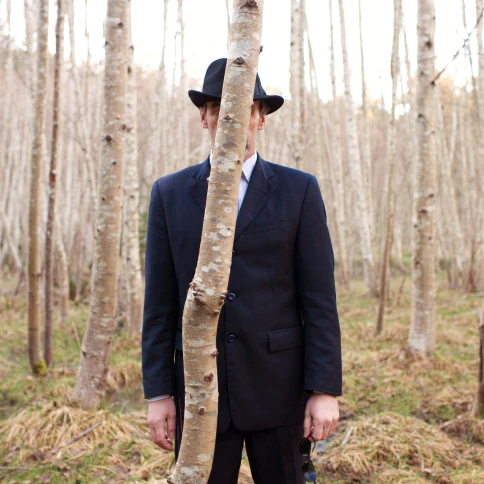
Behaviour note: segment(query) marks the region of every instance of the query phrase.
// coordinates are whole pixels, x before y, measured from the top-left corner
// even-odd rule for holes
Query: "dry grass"
[[[7,461],[13,460],[24,465],[58,466],[61,461],[67,467],[74,465],[82,466],[82,462],[92,462],[90,472],[116,476],[124,482],[128,479],[145,479],[157,475],[164,476],[172,465],[173,454],[158,450],[150,442],[145,412],[131,412],[127,414],[118,414],[105,410],[90,412],[72,406],[72,402],[59,399],[43,405],[31,405],[23,409],[14,417],[0,424],[0,448]],[[95,428],[76,441],[66,446],[72,440],[93,427]],[[102,462],[96,462],[98,456],[102,454]]]
[[[403,417],[395,413],[388,412],[359,420],[352,424],[352,431],[344,446],[340,445],[344,435],[334,442],[336,447],[319,461],[324,468],[332,472],[345,475],[375,474],[382,465],[391,466],[397,469],[408,466],[437,471],[441,471],[445,468],[455,468],[459,460],[459,454],[455,443],[444,433],[437,428],[413,417]]]
[[[482,299],[445,289],[445,282],[440,279],[437,306],[437,347],[433,358],[406,358],[404,350],[409,326],[410,297],[408,282],[398,304],[387,308],[383,334],[375,336],[376,301],[361,296],[363,286],[355,282],[350,294],[340,293],[338,301],[342,332],[344,388],[340,403],[340,420],[336,433],[314,457],[318,473],[318,483],[417,484],[427,482],[442,484],[479,484],[484,482],[484,422],[468,417],[476,390],[478,344],[477,325]],[[0,320],[9,322],[0,333],[0,344],[3,350],[0,362],[0,465],[12,467],[25,466],[29,469],[16,473],[0,471],[0,483],[81,483],[162,482],[174,466],[174,454],[161,450],[151,442],[146,422],[146,407],[142,399],[140,338],[129,339],[120,327],[113,342],[108,394],[101,410],[90,413],[76,407],[71,396],[76,377],[79,352],[75,331],[82,340],[88,308],[83,305],[73,306],[69,323],[55,329],[55,350],[56,364],[47,378],[39,379],[30,375],[26,350],[26,304],[21,298],[10,301],[0,301]],[[246,456],[242,461],[238,483],[247,484],[253,482]],[[99,422],[99,427],[52,455],[51,451]]]

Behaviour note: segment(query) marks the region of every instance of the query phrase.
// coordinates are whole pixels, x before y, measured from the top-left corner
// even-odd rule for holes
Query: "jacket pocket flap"
[[[174,346],[176,350],[178,350],[183,351],[182,342],[182,332],[178,330],[177,329],[175,337],[175,341]]]
[[[267,333],[269,341],[269,349],[271,352],[283,350],[288,349],[299,346],[303,344],[303,330],[302,326],[298,326],[285,329],[272,331]]]
[[[260,222],[252,224],[252,229],[253,233],[256,233],[271,230],[286,228],[290,226],[290,223],[288,219],[278,219],[280,220],[271,221],[266,223]]]

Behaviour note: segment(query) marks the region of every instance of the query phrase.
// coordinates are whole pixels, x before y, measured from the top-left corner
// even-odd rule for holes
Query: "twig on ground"
[[[57,447],[50,452],[54,454],[59,450],[69,445],[78,440],[99,426],[103,422],[99,422],[94,425],[69,441],[68,442]]]
[[[342,441],[341,446],[342,447],[346,444],[355,426],[351,425]]]

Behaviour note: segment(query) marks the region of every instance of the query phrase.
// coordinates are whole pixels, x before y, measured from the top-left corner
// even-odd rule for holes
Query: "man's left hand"
[[[304,424],[304,437],[313,442],[324,440],[335,431],[339,417],[339,410],[337,397],[333,395],[325,393],[314,393],[309,399],[306,405]]]

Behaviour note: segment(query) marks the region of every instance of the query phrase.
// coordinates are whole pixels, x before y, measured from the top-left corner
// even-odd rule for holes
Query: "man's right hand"
[[[152,440],[155,444],[164,449],[170,451],[174,450],[172,442],[167,438],[174,439],[175,437],[176,423],[176,408],[172,397],[168,397],[163,399],[148,403],[148,423]],[[166,436],[165,426],[167,426],[167,431],[168,437]]]

